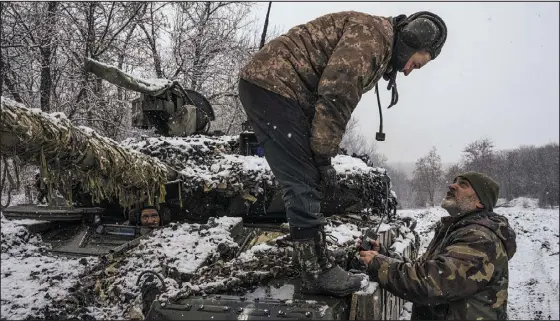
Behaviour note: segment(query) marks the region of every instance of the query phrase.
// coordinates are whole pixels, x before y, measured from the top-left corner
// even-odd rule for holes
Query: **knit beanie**
[[[499,184],[492,179],[488,176],[484,174],[476,172],[467,172],[456,176],[467,179],[476,193],[479,199],[487,211],[492,211],[497,201],[500,187]]]

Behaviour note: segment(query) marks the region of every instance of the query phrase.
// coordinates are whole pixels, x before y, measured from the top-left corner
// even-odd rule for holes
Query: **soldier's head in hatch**
[[[473,172],[468,172],[457,176],[454,181],[449,187],[449,190],[441,205],[451,216],[474,211],[480,209],[485,209],[491,212],[497,201],[499,193],[499,185],[488,176],[481,173]]]
[[[435,59],[439,55],[447,37],[447,29],[443,20],[438,16],[430,12],[422,11],[407,17],[403,15],[399,16],[394,19],[395,29],[395,38],[391,62],[393,68],[398,71],[403,72],[406,76],[416,69],[420,69],[430,61]]]
[[[156,227],[160,225],[161,219],[159,214],[156,208],[147,206],[149,207],[143,207],[140,213],[140,224],[143,226],[152,227]]]

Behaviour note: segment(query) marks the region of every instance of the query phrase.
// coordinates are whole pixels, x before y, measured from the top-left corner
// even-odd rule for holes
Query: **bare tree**
[[[113,138],[121,137],[128,129],[131,111],[129,100],[138,95],[106,83],[86,72],[83,67],[83,57],[89,57],[143,77],[151,78],[156,77],[177,80],[185,87],[199,91],[208,98],[215,108],[217,119],[211,126],[215,129],[222,129],[231,134],[239,132],[245,116],[237,95],[238,71],[258,48],[262,33],[249,14],[255,4],[234,2],[187,2],[183,3],[163,2],[3,2],[2,6],[1,77],[1,90],[14,99],[30,107],[40,106],[45,111],[62,112],[77,125],[90,126]],[[277,35],[273,28],[269,28],[265,41]]]
[[[129,44],[137,26],[138,19],[146,4],[140,3],[106,2],[85,2],[81,3],[64,3],[63,8],[65,22],[69,27],[62,31],[63,53],[60,58],[66,65],[67,75],[61,80],[61,84],[68,84],[73,90],[60,92],[61,97],[66,103],[64,109],[68,117],[78,124],[90,126],[101,131],[105,135],[115,138],[128,126],[129,103],[120,99],[123,93],[90,74],[83,67],[83,58],[88,57],[111,64],[124,66],[125,60],[124,53]]]
[[[560,174],[559,167],[559,152],[558,143],[553,143],[541,147],[529,146],[523,146],[517,149],[502,152],[497,160],[498,166],[503,169],[495,172],[498,180],[502,186],[501,191],[501,195],[508,199],[524,196],[538,198],[542,206],[553,206],[558,204],[558,175]]]
[[[452,184],[455,178],[464,171],[461,166],[460,164],[454,164],[450,166],[449,166],[445,172],[444,177],[444,183],[447,184]]]
[[[489,138],[483,138],[467,145],[463,151],[463,166],[465,170],[469,170],[481,172],[489,174],[492,171],[494,158],[494,145],[493,141]]]
[[[436,193],[440,188],[442,181],[442,176],[443,174],[441,158],[437,153],[437,150],[434,146],[431,151],[425,156],[417,160],[414,174],[413,183],[415,190],[419,202],[428,202],[431,206],[435,206],[435,199]]]
[[[138,25],[142,29],[145,41],[145,45],[149,48],[150,53],[153,63],[154,70],[158,78],[165,78],[166,76],[162,67],[162,59],[158,41],[161,41],[161,35],[162,29],[167,23],[166,16],[164,12],[165,8],[170,6],[170,3],[159,3],[149,2],[145,4],[142,14],[144,16]]]
[[[238,71],[251,56],[251,48],[255,47],[255,37],[256,31],[253,27],[254,23],[249,14],[253,4],[236,2],[182,2],[178,3],[146,3],[146,9],[142,12],[139,24],[143,44],[136,49],[139,54],[150,57],[152,70],[148,74],[155,72],[156,77],[177,80],[185,87],[199,92],[206,96],[215,108],[217,119],[211,126],[215,129],[219,129],[229,132],[239,132],[245,116],[237,96]]]
[[[5,42],[3,31],[4,30],[0,29],[0,97],[2,96],[3,92],[4,77],[5,71],[4,54],[3,50]],[[3,12],[4,8],[4,4],[0,2],[0,25],[4,26],[3,25],[4,23]]]
[[[540,161],[536,167],[537,171],[536,176],[540,183],[538,196],[540,205],[543,207],[559,205],[560,197],[559,179],[560,175],[560,148],[558,143],[551,143],[542,147],[537,150],[537,156]]]
[[[521,196],[538,198],[542,206],[555,206],[558,202],[559,197],[558,178],[560,174],[559,165],[559,152],[558,143],[552,143],[541,147],[529,146],[521,146],[515,149],[494,151],[492,139],[485,138],[474,142],[468,145],[463,152],[464,159],[463,166],[456,165],[456,171],[471,170],[485,173],[497,181],[500,185],[500,197],[510,200]],[[447,179],[454,175],[448,172]]]
[[[39,48],[41,59],[41,73],[40,98],[41,110],[49,112],[50,110],[50,98],[52,89],[51,62],[52,57],[56,44],[55,39],[56,35],[54,27],[57,19],[56,13],[58,5],[58,2],[52,1],[47,3],[46,17],[44,35],[41,36]]]
[[[384,167],[387,160],[386,156],[378,152],[376,143],[374,139],[366,137],[363,133],[358,121],[355,117],[352,116],[346,127],[346,129],[341,141],[340,146],[347,154],[363,157],[370,166]]]
[[[385,166],[386,169],[391,180],[391,189],[397,194],[398,207],[400,209],[413,207],[414,203],[414,191],[412,187],[413,186],[412,182],[408,176],[405,172],[397,169],[390,166]]]
[[[2,33],[7,35],[2,44],[2,58],[11,61],[4,65],[5,71],[2,77],[15,101],[24,102],[29,106],[33,104],[38,95],[40,106],[43,111],[50,111],[52,84],[51,68],[52,60],[57,44],[57,34],[55,29],[58,19],[57,9],[59,6],[59,2],[31,3],[7,2],[2,17]],[[37,84],[35,74],[40,73],[40,83]]]
[[[362,135],[360,126],[356,117],[351,117],[349,121],[346,126],[344,134],[341,140],[340,146],[350,153],[350,154],[355,153],[359,154],[362,153],[364,145],[366,144],[366,138]]]

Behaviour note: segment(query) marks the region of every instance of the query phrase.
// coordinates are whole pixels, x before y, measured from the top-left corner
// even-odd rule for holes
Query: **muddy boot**
[[[350,257],[348,253],[345,249],[339,249],[341,248],[330,251],[332,250],[327,250],[328,255],[331,256],[336,264],[345,270],[349,270],[350,268],[350,263],[352,258]],[[278,246],[280,246],[285,247],[286,245],[293,246],[293,241],[290,241],[289,243],[284,240],[280,241],[277,241]],[[294,255],[294,259],[293,262],[294,266],[298,266],[298,260]],[[284,242],[286,243],[281,243]]]
[[[334,262],[334,258],[328,254],[326,243],[324,230],[321,226],[320,228],[311,230],[299,231],[292,229],[294,252],[294,262],[302,278],[302,292],[307,293],[330,295],[340,297],[349,295],[359,290],[361,286],[362,277],[348,272],[344,270]]]

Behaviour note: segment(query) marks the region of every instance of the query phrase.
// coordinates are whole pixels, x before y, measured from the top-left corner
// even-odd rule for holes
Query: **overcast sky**
[[[283,32],[294,26],[331,12],[353,10],[381,16],[393,16],[403,13],[408,15],[421,10],[432,11],[444,19],[448,29],[447,41],[439,57],[407,77],[400,73],[397,78],[399,93],[399,103],[387,111],[390,98],[384,79],[379,82],[382,102],[386,141],[377,143],[381,152],[388,157],[388,162],[412,162],[428,153],[432,146],[436,147],[444,163],[460,161],[461,152],[465,145],[477,139],[488,137],[493,139],[498,150],[531,144],[538,145],[559,141],[559,3],[488,3],[480,2],[466,3],[340,2],[273,2],[269,25]],[[364,94],[354,113],[358,118],[364,133],[374,139],[379,123],[375,91]],[[263,2],[256,13],[263,23],[266,12],[267,2]]]

